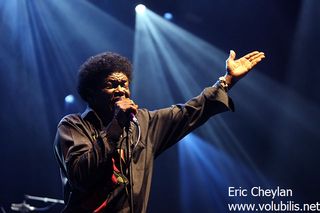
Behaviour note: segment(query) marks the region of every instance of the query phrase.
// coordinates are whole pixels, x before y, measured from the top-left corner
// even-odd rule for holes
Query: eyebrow
[[[126,79],[106,79],[106,82],[119,82],[123,83],[124,82],[128,82],[128,80]]]

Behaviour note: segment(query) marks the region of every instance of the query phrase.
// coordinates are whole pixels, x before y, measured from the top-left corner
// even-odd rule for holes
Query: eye
[[[126,82],[122,82],[121,84],[121,88],[122,87],[126,88],[127,87]]]
[[[125,88],[129,88],[129,82],[128,81],[124,81],[123,83]]]
[[[105,84],[105,89],[114,89],[120,86],[121,87],[127,89],[129,88],[129,84],[128,81],[106,81]]]
[[[112,82],[106,82],[105,87],[106,89],[110,89],[114,87],[113,86]]]

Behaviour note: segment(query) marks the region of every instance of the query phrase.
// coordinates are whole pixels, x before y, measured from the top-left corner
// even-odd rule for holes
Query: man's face
[[[99,98],[106,99],[104,100],[99,100],[107,104],[110,110],[113,110],[115,103],[119,100],[123,98],[130,98],[129,80],[127,76],[124,73],[120,72],[113,72],[104,79],[102,90],[103,95]]]

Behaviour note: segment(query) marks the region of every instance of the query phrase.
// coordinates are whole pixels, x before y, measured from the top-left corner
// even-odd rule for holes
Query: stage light
[[[74,96],[70,94],[69,96],[68,94],[65,98],[65,103],[69,103],[69,104],[74,102],[75,100]]]
[[[141,14],[143,14],[144,13],[146,8],[145,5],[141,4],[140,4],[136,6],[135,9],[136,13]]]
[[[172,13],[168,12],[167,12],[165,13],[164,13],[163,17],[168,20],[172,20],[173,18],[173,17]]]

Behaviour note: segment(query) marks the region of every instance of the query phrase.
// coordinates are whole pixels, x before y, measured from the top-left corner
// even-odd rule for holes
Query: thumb
[[[229,58],[227,59],[231,60],[229,59],[234,60],[236,57],[236,53],[232,50],[230,50]]]

